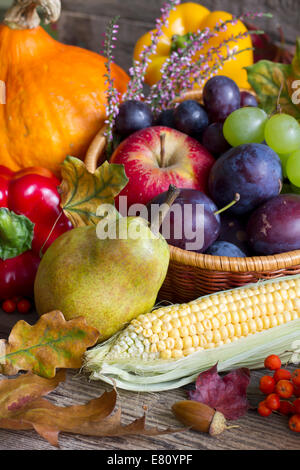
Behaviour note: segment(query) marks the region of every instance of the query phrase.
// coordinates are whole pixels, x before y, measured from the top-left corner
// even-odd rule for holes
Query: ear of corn
[[[218,371],[241,367],[258,368],[263,366],[264,358],[270,353],[279,354],[283,360],[291,358],[293,341],[300,340],[300,275],[296,275],[262,282],[205,296],[186,304],[163,307],[135,319],[122,331],[104,343],[89,351],[86,356],[86,369],[91,372],[91,378],[111,383],[113,379],[118,387],[138,391],[157,391],[176,388],[194,380],[200,372],[207,369],[218,362]]]

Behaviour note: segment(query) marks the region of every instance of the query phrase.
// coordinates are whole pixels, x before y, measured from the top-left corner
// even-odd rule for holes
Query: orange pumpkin
[[[68,154],[81,158],[85,155],[88,145],[105,120],[106,87],[105,82],[105,58],[95,53],[78,47],[65,45],[51,38],[44,29],[39,26],[39,17],[36,11],[36,5],[43,7],[49,22],[58,19],[60,12],[60,0],[16,0],[13,6],[6,14],[4,24],[0,25],[0,79],[6,84],[6,104],[0,104],[0,163],[16,171],[24,167],[33,166],[46,167],[58,175],[60,164]],[[129,77],[121,68],[113,64],[112,73],[116,86],[121,93],[125,93]]]

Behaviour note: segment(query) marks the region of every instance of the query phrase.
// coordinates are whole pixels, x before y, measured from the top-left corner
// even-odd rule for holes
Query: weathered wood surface
[[[62,0],[62,15],[58,24],[59,36],[62,41],[66,43],[79,45],[98,52],[101,52],[102,35],[109,20],[112,16],[120,15],[119,39],[115,51],[116,62],[127,70],[130,65],[135,42],[140,36],[153,27],[155,18],[159,16],[163,0],[85,0]],[[226,10],[238,14],[249,11],[257,11],[269,12],[274,15],[273,19],[261,19],[254,22],[259,26],[279,40],[278,25],[282,27],[287,41],[294,43],[299,32],[300,16],[300,0],[197,0],[202,4],[213,10]]]
[[[65,434],[61,434],[59,438],[61,449],[69,450],[198,450],[300,450],[300,436],[287,428],[287,418],[274,414],[268,418],[261,418],[255,410],[250,410],[247,415],[233,424],[239,424],[238,428],[229,429],[217,438],[213,438],[193,431],[154,437],[146,437],[136,436],[113,438],[102,438]],[[143,406],[147,406],[147,425],[161,428],[181,426],[173,416],[170,408],[173,403],[186,398],[186,393],[184,389],[156,393],[134,393],[120,390],[118,404],[123,408],[123,422],[128,423],[143,414]],[[84,403],[101,395],[104,390],[110,387],[100,382],[90,382],[86,376],[79,375],[77,371],[69,371],[67,381],[49,395],[48,399],[61,406]],[[0,429],[0,450],[56,450],[32,431],[9,431]],[[258,382],[264,371],[253,371],[248,396],[253,407],[262,399],[262,395],[258,392]],[[7,315],[0,311],[0,337],[6,336],[12,326],[21,316],[17,314]],[[25,317],[28,322],[33,322],[37,319],[35,314],[31,314]]]

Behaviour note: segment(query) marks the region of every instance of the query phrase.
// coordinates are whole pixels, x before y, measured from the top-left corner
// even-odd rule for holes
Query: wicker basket
[[[300,273],[300,250],[269,256],[260,256],[241,258],[214,256],[191,252],[170,246],[170,262],[167,276],[159,294],[159,299],[174,302],[187,302],[202,295],[245,285],[263,279],[268,279]],[[85,163],[90,172],[94,172],[99,164],[103,162],[103,151],[106,145],[105,130],[105,125],[95,136],[86,154]],[[195,90],[186,93],[175,101],[181,102],[187,99],[195,99],[202,103],[202,91]]]

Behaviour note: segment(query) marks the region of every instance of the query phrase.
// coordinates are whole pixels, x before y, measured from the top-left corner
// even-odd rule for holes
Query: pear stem
[[[229,203],[229,204],[222,208],[217,211],[214,212],[215,217],[217,215],[218,215],[227,210],[237,203],[240,199],[240,194],[238,193],[236,193],[233,201]]]
[[[160,227],[170,208],[180,193],[180,189],[178,188],[174,185],[170,184],[168,190],[165,201],[161,206],[151,224],[151,229],[154,234],[158,235]]]
[[[161,133],[160,136],[160,167],[163,168],[164,168],[165,152],[165,141],[166,135],[165,133]]]

